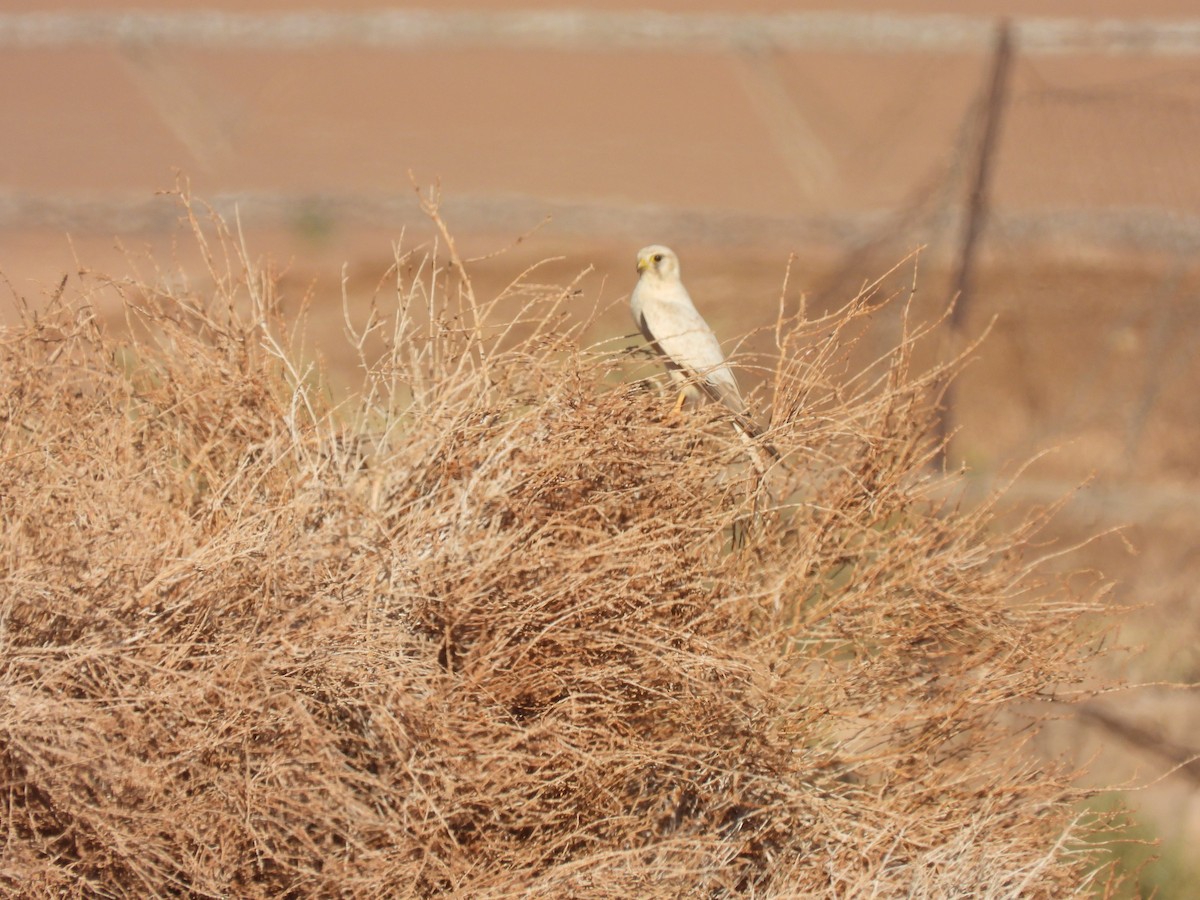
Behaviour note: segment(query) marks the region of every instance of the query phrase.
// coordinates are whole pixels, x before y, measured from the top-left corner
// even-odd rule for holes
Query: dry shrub
[[[665,421],[671,398],[632,382],[623,348],[581,347],[577,291],[516,283],[495,303],[478,302],[456,259],[398,255],[396,303],[347,329],[363,358],[363,384],[339,404],[299,359],[274,290],[219,225],[207,253],[213,289],[88,278],[74,299],[56,298],[3,334],[2,457],[3,564],[0,769],[5,801],[1,876],[7,890],[32,896],[457,896],[474,897],[890,896],[1058,897],[1088,891],[1103,863],[1079,844],[1069,777],[1023,752],[1041,712],[1027,710],[1080,682],[1090,652],[1076,621],[1097,599],[1038,577],[1037,519],[1001,528],[990,505],[962,511],[928,466],[938,386],[948,371],[913,372],[912,350],[933,328],[906,330],[893,353],[862,370],[849,366],[856,335],[877,315],[867,295],[822,320],[781,314],[768,381],[775,399],[770,435],[784,462],[750,451],[716,408]],[[121,295],[129,328],[102,328],[91,302],[102,291]]]

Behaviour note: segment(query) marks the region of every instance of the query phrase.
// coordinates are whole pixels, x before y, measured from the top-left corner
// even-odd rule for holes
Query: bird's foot
[[[674,424],[682,418],[682,412],[687,396],[686,392],[681,391],[676,402],[671,410],[667,415],[664,421],[669,424]]]

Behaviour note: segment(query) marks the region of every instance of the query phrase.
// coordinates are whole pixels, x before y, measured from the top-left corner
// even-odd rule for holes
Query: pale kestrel
[[[745,437],[759,437],[762,432],[750,417],[735,377],[726,360],[716,337],[696,308],[681,280],[678,256],[670,249],[661,245],[650,245],[639,251],[637,267],[640,277],[631,296],[632,313],[639,330],[663,360],[668,373],[680,393],[675,409],[677,413],[687,401],[696,403],[707,397],[720,402],[733,413],[735,429]],[[779,451],[768,441],[760,445],[775,459],[780,459]]]
[[[649,245],[638,252],[637,268],[640,276],[631,298],[632,313],[637,326],[647,341],[662,357],[672,381],[682,391],[678,407],[686,400],[694,404],[706,396],[720,402],[739,417],[745,417],[747,407],[741,396],[735,376],[729,367],[716,337],[696,308],[681,280],[678,256],[670,249],[661,245]]]

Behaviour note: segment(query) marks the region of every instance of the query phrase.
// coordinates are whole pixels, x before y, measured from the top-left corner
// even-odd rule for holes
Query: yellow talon
[[[674,416],[678,415],[683,412],[683,405],[686,400],[688,400],[688,391],[679,391],[679,398],[671,411],[671,415]]]
[[[673,418],[678,417],[681,413],[687,397],[686,391],[681,391],[675,404],[668,418]]]

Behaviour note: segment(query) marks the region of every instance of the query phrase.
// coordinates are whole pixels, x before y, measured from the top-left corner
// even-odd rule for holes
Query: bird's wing
[[[703,377],[701,385],[715,398],[732,410],[739,413],[745,410],[735,377],[727,365],[718,340],[703,318],[683,291],[650,298],[641,304],[639,325],[647,337],[652,339],[670,360],[690,374]]]

